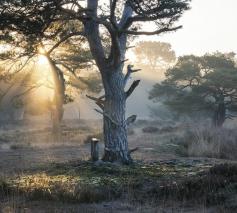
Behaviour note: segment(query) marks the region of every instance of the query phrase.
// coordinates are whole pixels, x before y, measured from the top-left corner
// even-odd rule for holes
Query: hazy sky
[[[178,56],[179,55],[188,54],[194,53],[199,55],[207,52],[222,51],[224,52],[233,51],[237,53],[237,0],[192,0],[191,5],[192,9],[184,14],[180,21],[184,28],[176,32],[160,36],[152,37],[152,39],[157,39],[161,41],[166,41],[171,43]]]

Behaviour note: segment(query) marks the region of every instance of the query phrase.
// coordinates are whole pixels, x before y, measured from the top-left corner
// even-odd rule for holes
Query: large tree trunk
[[[127,93],[124,90],[125,85],[132,71],[131,68],[125,77],[122,72],[125,58],[127,39],[127,34],[118,32],[113,26],[106,25],[111,37],[111,50],[109,56],[106,56],[105,51],[100,34],[99,24],[96,20],[97,18],[98,0],[87,0],[88,15],[96,19],[89,19],[84,22],[85,32],[90,48],[93,57],[101,73],[105,92],[105,100],[98,98],[92,98],[101,109],[100,113],[103,114],[104,124],[104,140],[105,146],[104,155],[102,161],[119,162],[127,164],[132,161],[128,148],[127,135],[127,123],[125,117],[126,99],[133,91],[139,82],[137,81],[133,83]],[[123,28],[122,26],[126,25],[128,18],[132,16],[133,11],[128,2],[125,6],[121,19],[117,27]],[[111,14],[111,18],[116,22],[116,21]],[[115,5],[116,1],[114,1]]]
[[[126,101],[126,94],[124,91],[124,78],[122,70],[116,70],[111,72],[111,69],[110,72],[102,72],[107,74],[103,75],[103,80],[105,91],[104,114],[104,136],[105,150],[103,158],[104,161],[116,162],[126,163],[126,164],[131,162],[130,154],[128,149],[127,134],[127,127],[125,115]]]
[[[222,127],[225,121],[226,117],[226,108],[224,103],[219,103],[216,110],[214,114],[214,120],[213,118],[214,124],[214,126],[217,127]]]

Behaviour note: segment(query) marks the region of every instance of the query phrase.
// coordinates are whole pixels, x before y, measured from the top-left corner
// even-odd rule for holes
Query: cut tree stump
[[[92,138],[91,141],[91,160],[94,161],[94,162],[99,160],[99,140],[96,138]]]

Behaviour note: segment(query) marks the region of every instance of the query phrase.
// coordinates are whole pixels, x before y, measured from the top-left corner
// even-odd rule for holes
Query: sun
[[[40,45],[40,47],[39,45],[37,49],[38,55],[38,64],[42,66],[43,65],[47,65],[48,64],[48,60],[46,56],[46,51],[44,47],[45,46]]]
[[[39,55],[38,58],[38,64],[41,65],[47,65],[48,61],[47,57],[43,55]]]

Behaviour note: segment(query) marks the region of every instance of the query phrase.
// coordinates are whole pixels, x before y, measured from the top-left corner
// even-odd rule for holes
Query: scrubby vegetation
[[[109,0],[2,0],[0,4],[0,213],[117,213],[237,213],[237,207],[237,76],[236,37],[234,29],[236,14],[231,10],[237,7],[236,1],[230,0],[226,3],[216,1],[214,8],[212,0]],[[178,37],[162,37],[161,35],[180,30],[185,25]],[[144,39],[149,35],[151,39]]]
[[[164,202],[167,203],[171,200],[175,200],[178,202],[191,202],[195,204],[216,205],[223,205],[228,201],[228,209],[236,208],[236,200],[233,200],[233,196],[237,191],[237,164],[222,164],[214,166],[197,161],[190,164],[180,161],[169,162],[137,163],[132,166],[124,166],[109,164],[103,164],[99,166],[89,162],[81,162],[77,161],[64,164],[54,164],[47,168],[41,168],[35,173],[33,172],[6,180],[8,181],[1,180],[1,196],[16,194],[24,196],[26,200],[31,201],[35,200],[40,201],[54,201],[70,203],[90,203],[106,201],[118,199],[128,199],[131,201],[141,203],[148,203],[153,202],[153,205],[159,205]]]
[[[1,163],[5,167],[11,165],[10,170],[4,169],[4,174],[1,179],[1,209],[12,205],[19,210],[25,207],[32,209],[31,203],[36,202],[39,209],[47,202],[56,203],[65,206],[73,206],[90,205],[97,203],[95,209],[102,208],[103,203],[113,203],[112,206],[120,205],[113,202],[127,203],[130,212],[139,212],[137,208],[142,206],[156,210],[162,206],[166,209],[175,206],[182,205],[184,209],[191,204],[198,208],[204,205],[206,209],[219,207],[231,212],[236,206],[235,196],[236,192],[236,164],[227,160],[235,160],[236,135],[234,130],[226,129],[206,128],[198,126],[194,127],[168,121],[145,121],[139,120],[131,129],[132,133],[128,134],[131,148],[139,147],[133,155],[135,160],[132,165],[124,166],[119,164],[98,162],[93,163],[89,160],[90,152],[90,138],[97,136],[97,126],[99,122],[90,129],[86,123],[82,123],[75,133],[75,128],[63,127],[63,134],[67,142],[53,143],[49,139],[44,142],[38,138],[44,138],[44,134],[49,134],[47,128],[41,131],[25,132],[19,131],[9,134],[4,134],[0,145],[9,144],[9,149],[5,150],[9,157],[3,156]],[[216,160],[216,158],[222,158],[229,163],[223,165],[223,160]],[[14,157],[18,155],[24,157],[22,161]],[[33,139],[37,139],[29,144],[25,142]],[[155,129],[155,131],[144,131],[144,129]],[[105,212],[104,206],[99,212]],[[64,158],[61,163],[57,160]],[[79,155],[81,160],[76,160]],[[52,207],[52,211],[58,208]],[[24,165],[25,161],[30,163]],[[74,140],[69,140],[73,136]],[[10,162],[5,162],[6,158]]]
[[[196,157],[201,157],[220,158],[224,159],[237,160],[237,135],[235,130],[227,129],[223,128],[219,128],[200,126],[196,126],[186,131],[182,137],[178,139],[179,143],[183,149],[181,149],[184,155],[189,156]]]

